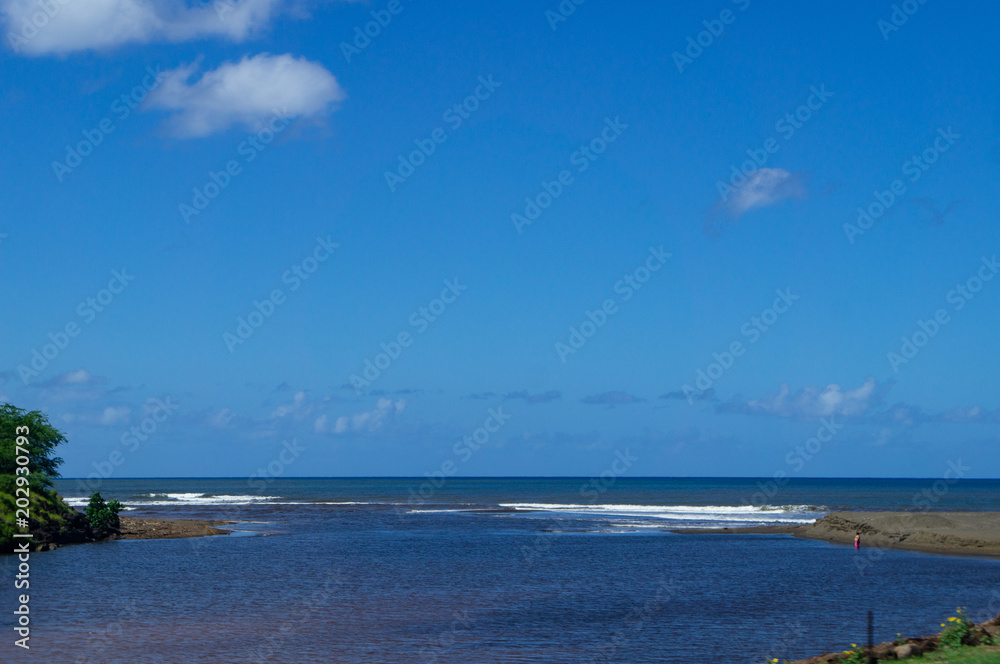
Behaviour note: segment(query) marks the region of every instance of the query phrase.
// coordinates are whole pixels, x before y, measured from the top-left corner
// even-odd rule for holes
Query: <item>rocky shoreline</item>
[[[874,645],[870,653],[879,661],[907,659],[938,650],[941,646],[939,635],[901,639],[891,642]],[[963,645],[974,646],[979,646],[985,651],[1000,652],[1000,646],[983,644],[994,643],[996,639],[1000,639],[1000,616],[989,621],[978,624],[969,636],[963,641]],[[828,653],[826,654],[792,662],[788,664],[837,664],[843,660],[843,653]]]
[[[177,519],[158,519],[122,516],[119,527],[99,531],[91,528],[82,513],[77,513],[59,526],[42,527],[32,531],[34,536],[31,542],[32,551],[48,551],[66,545],[79,544],[121,539],[162,539],[200,537],[229,534],[230,530],[221,527],[234,523],[229,521]]]
[[[156,519],[132,517],[121,517],[121,525],[119,529],[119,536],[114,539],[163,539],[199,537],[230,534],[231,530],[219,527],[234,524],[231,521],[177,519]]]

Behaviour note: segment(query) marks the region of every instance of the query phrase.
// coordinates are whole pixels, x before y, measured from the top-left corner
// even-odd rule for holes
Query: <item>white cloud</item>
[[[128,422],[131,410],[128,406],[119,406],[117,407],[106,407],[98,414],[90,412],[78,413],[64,413],[59,416],[62,421],[68,424],[76,424],[90,426],[113,426],[122,424]]]
[[[37,389],[40,398],[48,402],[79,401],[92,401],[106,397],[109,393],[106,384],[107,380],[103,377],[94,375],[84,369],[78,369],[64,372],[42,382],[30,384],[29,389]]]
[[[769,206],[789,198],[801,198],[805,196],[806,190],[799,176],[783,169],[777,168],[760,168],[752,173],[744,184],[735,190],[724,204],[731,217],[738,218],[752,209]]]
[[[308,402],[304,391],[300,391],[295,394],[291,404],[284,404],[277,407],[271,414],[271,418],[278,418],[290,415],[303,414],[308,414],[312,409],[312,404]]]
[[[101,426],[111,426],[120,423],[127,422],[131,411],[130,407],[121,406],[119,407],[109,407],[105,408],[100,419]]]
[[[232,422],[237,416],[237,414],[228,408],[222,408],[208,417],[207,422],[210,427],[223,429],[229,427]]]
[[[391,418],[403,411],[406,405],[406,400],[400,399],[394,402],[390,399],[380,398],[377,402],[375,408],[369,411],[362,411],[349,416],[341,416],[333,420],[325,414],[316,419],[314,426],[315,433],[327,433],[340,434],[363,431],[372,432],[381,428],[387,419]]]
[[[796,419],[815,419],[838,415],[848,417],[862,416],[881,402],[884,391],[879,389],[873,377],[869,377],[857,388],[850,390],[842,390],[838,384],[832,384],[820,389],[811,385],[792,393],[786,382],[781,385],[778,392],[759,399],[748,400],[744,403],[730,402],[720,406],[720,410],[731,412],[741,412],[749,414],[763,414]]]
[[[42,387],[51,387],[81,385],[91,385],[105,382],[104,378],[95,376],[86,370],[82,369],[67,371],[59,374],[49,380],[39,384]]]
[[[178,42],[208,37],[221,37],[236,41],[241,41],[262,30],[279,11],[285,0],[216,0],[191,7],[182,0],[53,0],[43,3],[48,9],[47,13],[37,0],[0,0],[0,15],[5,25],[6,40],[9,47],[18,52],[31,55],[62,54],[84,50],[104,50],[131,43]]]
[[[225,63],[214,70],[203,73],[198,80],[191,82],[199,67],[195,63],[162,74],[160,85],[151,92],[146,101],[146,108],[167,110],[175,112],[168,122],[174,134],[181,137],[199,137],[225,130],[237,124],[252,130],[261,129],[265,123],[279,118],[306,117],[316,118],[326,114],[347,97],[333,75],[321,65],[290,54],[274,55],[264,53],[252,57],[246,56],[237,63]],[[273,129],[279,130],[285,126],[282,119]]]
[[[91,382],[94,376],[84,369],[80,369],[76,371],[70,371],[60,375],[61,381],[64,384],[85,384]]]

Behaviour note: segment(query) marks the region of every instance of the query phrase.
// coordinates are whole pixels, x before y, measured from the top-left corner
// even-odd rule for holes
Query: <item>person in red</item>
[[[860,533],[856,532],[854,540],[854,548],[859,551],[860,545]]]

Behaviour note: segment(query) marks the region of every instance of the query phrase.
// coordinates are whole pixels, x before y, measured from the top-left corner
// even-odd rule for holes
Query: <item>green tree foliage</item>
[[[76,512],[61,499],[52,487],[52,478],[58,477],[58,468],[64,460],[54,455],[55,447],[67,441],[63,433],[52,426],[45,415],[39,411],[29,412],[7,403],[0,403],[0,554],[9,553],[12,549],[14,533],[22,531],[22,527],[17,524],[18,509],[24,507],[16,504],[18,489],[27,489],[30,495],[29,511],[29,522],[32,532],[42,529],[62,531],[72,520]],[[28,487],[18,483],[19,478],[22,483],[25,476],[16,474],[18,452],[17,447],[18,427],[28,427],[27,443],[19,446],[27,450],[28,462]]]
[[[64,460],[54,455],[55,448],[66,441],[64,434],[50,424],[47,417],[40,411],[27,411],[3,402],[0,406],[0,475],[13,475],[16,470],[16,432],[18,427],[27,426],[29,430],[26,447],[29,452],[29,468],[32,481],[47,486],[51,486],[51,478],[59,477],[58,468]]]
[[[120,521],[117,513],[122,509],[122,505],[118,500],[114,499],[109,503],[105,503],[99,492],[94,492],[85,511],[85,515],[91,528],[95,530],[116,529],[120,527]]]

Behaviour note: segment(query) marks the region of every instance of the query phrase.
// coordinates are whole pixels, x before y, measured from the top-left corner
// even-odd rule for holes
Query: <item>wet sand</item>
[[[158,539],[198,537],[229,534],[230,530],[219,528],[219,526],[230,525],[234,522],[180,519],[156,519],[121,516],[120,521],[120,539]]]
[[[825,541],[838,544],[853,545],[855,532],[861,532],[861,547],[894,548],[940,554],[1000,557],[1000,512],[834,512],[812,524],[803,525],[718,529],[674,530],[678,534],[706,533],[719,534],[788,534],[798,537]]]

